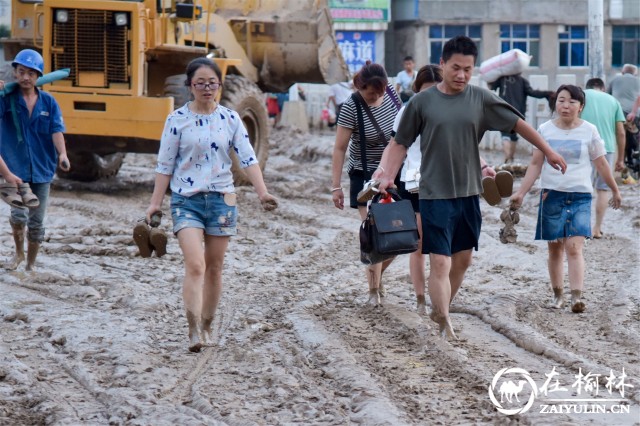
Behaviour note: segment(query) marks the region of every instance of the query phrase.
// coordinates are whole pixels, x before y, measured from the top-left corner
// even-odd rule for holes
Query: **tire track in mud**
[[[89,374],[80,372],[78,365],[71,367],[65,358],[67,338],[58,329],[56,325],[42,319],[37,311],[41,312],[54,301],[58,303],[58,310],[78,310],[83,309],[81,302],[59,297],[34,285],[21,282],[10,284],[3,282],[0,286],[4,295],[10,295],[16,310],[12,313],[2,315],[5,322],[10,321],[15,322],[14,317],[20,319],[22,323],[12,327],[3,327],[3,344],[11,347],[13,343],[19,343],[11,356],[7,354],[2,363],[9,371],[9,375],[19,372],[18,376],[29,389],[33,401],[28,404],[32,407],[26,415],[29,419],[26,423],[38,423],[35,416],[42,416],[42,422],[54,423],[58,421],[69,422],[106,422],[110,419],[103,414],[107,412],[122,412],[128,406],[124,400],[113,401],[106,394],[104,390],[92,383]],[[56,313],[49,311],[50,318],[55,318]],[[24,307],[36,307],[32,312]],[[32,273],[30,278],[34,279],[37,273]],[[15,412],[9,419],[15,420]]]
[[[524,366],[541,380],[558,359],[562,361],[555,370],[565,377],[572,377],[576,363],[562,359],[563,353],[580,361],[583,357],[560,346],[554,360],[538,353],[540,345],[553,345],[553,337],[529,327],[514,330],[513,324],[533,320],[522,315],[524,304],[497,323],[481,313],[489,307],[499,312],[501,304],[513,304],[517,300],[489,300],[481,290],[471,298],[479,307],[474,309],[455,308],[454,321],[461,326],[461,342],[446,343],[439,340],[431,330],[431,323],[405,308],[407,299],[388,298],[387,306],[377,311],[362,307],[366,290],[361,268],[357,263],[356,218],[352,228],[343,228],[339,236],[331,228],[332,217],[339,213],[325,206],[331,198],[323,195],[314,196],[313,191],[327,191],[322,184],[301,181],[269,185],[296,193],[286,202],[296,204],[292,210],[309,212],[309,216],[285,225],[284,229],[299,226],[300,221],[321,230],[317,235],[331,248],[310,246],[297,241],[286,230],[277,236],[291,242],[285,248],[264,237],[253,236],[238,240],[238,247],[249,246],[244,252],[262,263],[265,259],[288,264],[282,274],[265,274],[256,277],[248,265],[238,275],[247,282],[288,282],[284,296],[278,297],[271,288],[264,294],[259,288],[250,288],[251,295],[230,303],[248,304],[264,295],[273,307],[270,311],[259,311],[260,319],[235,328],[213,374],[222,376],[214,380],[208,376],[194,386],[211,389],[226,384],[227,391],[238,394],[259,393],[258,388],[274,386],[278,391],[277,403],[265,406],[253,400],[257,408],[241,407],[217,392],[208,392],[207,408],[227,421],[270,422],[275,424],[308,420],[320,412],[327,417],[315,417],[318,423],[338,423],[346,421],[376,423],[376,405],[395,407],[389,416],[393,424],[436,422],[475,422],[508,423],[513,420],[523,424],[548,422],[550,418],[533,412],[510,418],[498,414],[488,398],[487,388],[494,374],[506,366]],[[513,270],[514,281],[533,284],[546,274],[527,276],[528,268],[544,263],[544,253],[522,236],[517,244],[519,255],[527,258],[524,269]],[[333,399],[342,403],[328,407],[320,402],[314,406],[311,396],[305,402],[306,390],[314,387],[320,395],[333,392]],[[275,354],[296,347],[297,362],[284,362]],[[406,270],[389,277],[391,282],[409,288]],[[266,221],[259,223],[264,234],[279,233],[278,227]],[[581,421],[581,416],[557,415],[552,420],[570,422]],[[498,220],[489,221],[485,231],[497,236]],[[229,383],[254,381],[255,385],[229,389]],[[270,243],[273,251],[268,255],[253,247]],[[284,386],[280,377],[295,377],[295,385]],[[344,283],[335,283],[336,271],[346,278]],[[483,250],[491,251],[491,245],[500,245],[494,237],[488,248],[483,242]],[[345,373],[335,366],[336,362],[351,369]],[[587,360],[585,365],[600,367],[604,364]],[[354,381],[354,374],[374,380]],[[281,369],[273,366],[273,360],[289,368]],[[294,219],[285,212],[281,216],[287,222]],[[233,417],[236,412],[246,413],[241,418]],[[328,281],[334,285],[328,289],[322,286]],[[522,340],[529,333],[535,338]],[[503,269],[496,271],[497,277],[502,275]],[[464,397],[452,397],[452,391]],[[310,382],[311,377],[318,377],[317,382]],[[283,310],[291,313],[282,318]],[[513,265],[521,265],[517,258]],[[271,353],[271,358],[260,354]],[[265,393],[264,398],[274,398]]]
[[[461,341],[446,343],[437,338],[430,321],[415,314],[406,258],[398,259],[384,276],[389,293],[382,308],[366,308],[366,281],[358,257],[356,212],[334,210],[328,190],[330,167],[324,154],[315,164],[275,159],[267,176],[267,187],[282,200],[279,211],[264,214],[252,189],[238,188],[240,219],[238,236],[232,239],[223,274],[224,291],[216,322],[216,344],[195,355],[187,352],[187,330],[181,299],[182,260],[175,238],[170,238],[169,254],[161,259],[140,259],[125,241],[135,220],[144,213],[151,190],[147,181],[132,191],[124,179],[104,186],[102,195],[83,194],[77,200],[60,192],[53,197],[51,240],[44,245],[43,267],[17,296],[21,313],[51,312],[56,322],[32,319],[29,325],[0,322],[3,340],[10,336],[11,353],[29,369],[22,389],[59,396],[57,412],[46,399],[34,407],[24,398],[15,406],[30,419],[53,418],[72,423],[91,423],[77,419],[98,418],[118,424],[413,424],[481,424],[618,423],[573,415],[544,416],[533,411],[509,417],[498,414],[488,398],[488,386],[494,374],[504,367],[525,367],[538,382],[554,365],[562,377],[573,377],[575,365],[607,366],[607,359],[620,360],[630,376],[638,376],[637,356],[625,354],[638,343],[638,298],[615,282],[638,277],[633,270],[622,273],[594,256],[618,257],[620,264],[632,264],[638,243],[626,254],[613,246],[628,243],[619,236],[586,246],[588,314],[579,316],[544,308],[549,297],[545,247],[533,241],[534,214],[522,214],[518,242],[505,251],[497,240],[500,210],[483,207],[485,218],[480,250],[453,307],[453,322]],[[285,142],[280,149],[285,156],[308,158],[314,150],[289,149]],[[67,323],[84,316],[91,319],[89,333]],[[608,298],[625,301],[610,312],[597,306]],[[124,171],[134,185],[140,172],[125,164]],[[9,293],[20,286],[20,272],[10,276]],[[536,354],[536,345],[551,348],[549,354]],[[47,303],[70,308],[58,311],[48,309]],[[41,307],[28,302],[42,297]],[[0,373],[0,403],[4,383]],[[93,218],[93,209],[104,211]],[[0,255],[10,253],[6,244]]]

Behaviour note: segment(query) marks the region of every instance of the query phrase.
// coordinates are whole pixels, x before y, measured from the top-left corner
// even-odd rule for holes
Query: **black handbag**
[[[373,199],[366,218],[361,224],[360,233],[361,262],[367,265],[379,263],[398,255],[411,253],[417,250],[419,246],[419,236],[416,218],[411,201],[401,199],[397,192],[391,188],[387,190],[396,202],[390,203],[380,203],[381,194],[377,194]]]

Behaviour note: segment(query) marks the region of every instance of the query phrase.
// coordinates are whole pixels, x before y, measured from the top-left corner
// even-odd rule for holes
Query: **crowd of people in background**
[[[582,250],[585,239],[602,237],[602,223],[607,204],[618,209],[623,201],[612,172],[623,170],[624,141],[621,129],[636,119],[640,102],[634,68],[625,65],[623,75],[613,80],[610,89],[615,95],[604,94],[604,83],[598,79],[589,80],[586,91],[575,85],[563,85],[555,91],[535,90],[522,74],[501,76],[486,89],[469,85],[478,54],[476,44],[465,36],[456,36],[445,44],[439,65],[428,65],[415,72],[413,58],[406,56],[392,93],[386,73],[380,65],[368,63],[353,77],[355,93],[345,101],[338,118],[333,158],[331,190],[334,207],[343,209],[346,201],[341,176],[346,159],[349,178],[349,206],[358,210],[361,220],[366,216],[368,206],[357,201],[357,195],[370,179],[383,194],[392,186],[398,187],[404,198],[411,198],[420,226],[421,248],[410,257],[410,273],[416,296],[418,314],[426,315],[425,284],[431,300],[430,318],[437,324],[442,337],[456,339],[449,308],[461,286],[478,245],[482,221],[479,197],[483,190],[481,179],[496,173],[479,155],[479,142],[487,130],[497,130],[503,134],[504,163],[513,162],[518,135],[533,145],[533,154],[523,182],[510,199],[511,210],[522,207],[524,197],[539,177],[541,189],[535,239],[548,242],[548,269],[552,296],[551,307],[559,309],[566,305],[564,294],[564,257],[568,262],[571,312],[582,313],[587,309],[584,299],[584,261]],[[526,104],[528,96],[547,99],[554,116],[536,130],[525,121]],[[369,303],[378,304],[384,295],[383,273],[393,259],[367,267]],[[401,166],[417,156],[420,172],[418,195],[401,191],[406,177],[400,172]],[[596,192],[596,222],[592,233],[591,204],[594,188]],[[391,99],[397,95],[405,106],[398,112],[392,106]],[[357,114],[358,103],[364,104],[373,114]],[[429,272],[425,271],[424,255],[429,257]],[[623,114],[619,100],[624,100],[627,107]],[[390,128],[390,123],[395,116],[395,124]]]

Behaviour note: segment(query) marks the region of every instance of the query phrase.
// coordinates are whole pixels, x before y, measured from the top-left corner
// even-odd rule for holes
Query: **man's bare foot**
[[[4,265],[5,269],[10,270],[16,270],[20,264],[21,263],[25,260],[25,256],[23,252],[22,254],[15,254],[13,258],[7,263]]]
[[[425,296],[423,295],[418,295],[416,296],[417,300],[417,311],[418,315],[422,316],[426,316],[426,303]]]
[[[381,279],[378,290],[380,297],[386,297],[386,292],[387,294],[386,288],[385,288],[383,283]]]
[[[380,295],[378,289],[370,289],[369,292],[369,298],[367,302],[367,304],[373,306],[377,306],[382,304],[381,301]]]
[[[458,340],[458,339],[454,331],[451,323],[449,318],[444,316],[440,315],[433,310],[432,310],[430,314],[431,320],[435,322],[439,325],[439,331],[441,338],[451,340]]]

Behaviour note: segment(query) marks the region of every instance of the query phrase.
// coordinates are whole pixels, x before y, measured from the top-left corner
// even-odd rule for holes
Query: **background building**
[[[486,59],[513,48],[519,48],[533,56],[530,68],[525,74],[530,75],[534,74],[547,76],[551,89],[566,81],[567,75],[574,75],[576,84],[583,84],[589,73],[588,54],[588,0],[393,0],[391,12],[392,17],[386,36],[386,66],[391,76],[400,70],[402,58],[407,55],[413,55],[418,66],[439,61],[442,44],[453,35],[464,34],[474,39],[479,45],[480,55],[477,66]],[[620,69],[624,63],[640,64],[640,0],[604,0],[604,58],[606,79],[610,80]]]
[[[329,3],[334,24],[335,35],[343,55],[352,74],[359,69],[368,60],[383,64],[385,63],[385,36],[391,16],[390,10],[391,4],[390,0],[330,0]]]

